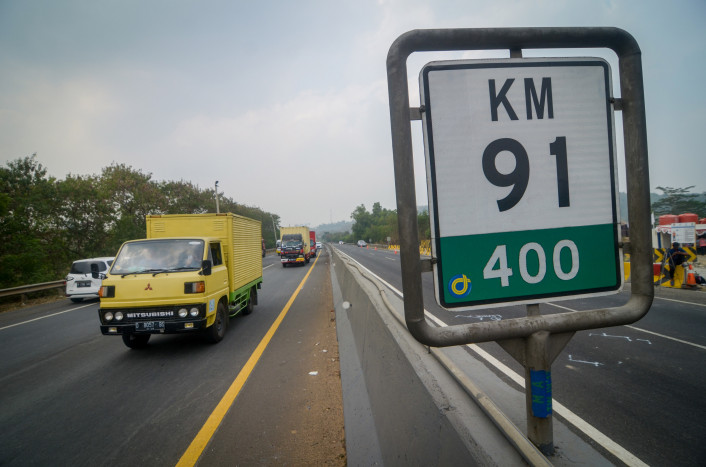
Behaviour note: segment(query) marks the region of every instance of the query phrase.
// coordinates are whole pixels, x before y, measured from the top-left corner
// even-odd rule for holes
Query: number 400
[[[522,246],[519,253],[519,262],[520,274],[525,283],[534,284],[541,282],[546,274],[546,256],[544,250],[540,244],[532,242]],[[555,246],[553,252],[553,269],[558,278],[565,281],[573,279],[579,273],[579,255],[577,245],[572,240],[561,240]],[[508,267],[506,245],[498,245],[482,271],[484,279],[500,279],[502,287],[509,287],[509,277],[513,275],[513,269]],[[534,251],[538,259],[538,271],[533,275],[527,270],[527,256],[530,251]],[[571,254],[571,268],[567,273],[562,269],[560,259],[563,248],[568,248]]]

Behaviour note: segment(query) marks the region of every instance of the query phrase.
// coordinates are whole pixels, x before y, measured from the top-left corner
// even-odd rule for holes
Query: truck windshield
[[[127,243],[122,248],[111,269],[111,274],[153,273],[186,270],[195,270],[201,267],[205,243],[201,240],[189,239],[169,239],[167,240],[147,240]]]

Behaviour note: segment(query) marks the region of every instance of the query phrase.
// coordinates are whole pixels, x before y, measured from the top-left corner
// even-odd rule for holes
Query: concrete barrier
[[[335,255],[332,268],[336,314],[341,365],[348,465],[473,465],[517,465],[525,463],[482,412],[455,383],[448,373],[386,310],[377,288],[344,263],[340,256]],[[343,306],[343,301],[352,304],[347,310]]]
[[[334,247],[332,251],[331,274],[339,343],[348,465],[423,465],[427,466],[482,465],[551,465],[523,436],[518,442],[516,425],[514,435],[487,414],[488,409],[472,399],[466,391],[430,351],[415,340],[393,314],[403,315],[403,305],[399,298],[382,290],[383,286],[368,275],[364,274]],[[468,363],[465,370],[484,380],[485,392],[504,400],[505,407],[511,407],[513,413],[503,419],[505,424],[518,424],[524,417],[524,393],[512,388],[481,363],[475,360]],[[550,459],[553,465],[573,465],[577,462],[592,465],[611,465],[608,461],[564,426],[555,421],[555,442],[563,453]],[[447,349],[452,358],[468,359],[468,353],[459,347]],[[490,399],[483,394],[481,399]]]

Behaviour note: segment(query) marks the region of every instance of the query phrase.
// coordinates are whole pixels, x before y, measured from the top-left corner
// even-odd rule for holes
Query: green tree
[[[370,233],[370,229],[373,223],[372,215],[367,210],[363,204],[357,206],[351,215],[351,218],[355,221],[352,227],[352,237],[358,240],[361,239],[368,241]]]
[[[116,251],[110,245],[110,227],[113,222],[113,215],[112,206],[100,196],[100,180],[95,176],[79,176],[69,175],[65,180],[56,182],[57,196],[61,201],[56,213],[56,223],[57,231],[53,247],[64,252],[62,259],[64,264],[69,264],[74,260],[80,258],[114,255]]]
[[[57,280],[65,275],[74,260],[96,256],[115,255],[123,241],[145,237],[145,215],[150,214],[166,214],[215,212],[215,190],[202,190],[186,180],[158,182],[152,180],[152,175],[122,164],[115,164],[103,169],[100,176],[68,176],[63,181],[47,176],[47,170],[37,161],[36,154],[7,163],[7,167],[0,167],[0,288]],[[280,217],[256,207],[241,205],[224,196],[220,205],[220,212],[231,212],[258,220],[262,223],[262,236],[269,248],[274,248]]]
[[[214,192],[207,190],[201,190],[190,182],[182,180],[178,182],[170,181],[158,184],[158,189],[163,198],[161,208],[165,214],[199,214],[209,212],[209,207],[213,205],[212,212],[215,212],[215,207]]]
[[[47,177],[46,170],[36,159],[36,153],[28,157],[9,162],[7,168],[0,168],[0,234],[0,288],[6,288],[25,284],[55,280],[52,276],[54,269],[47,246],[51,245],[54,220],[51,215],[56,199],[53,178]]]
[[[429,240],[431,239],[431,234],[430,219],[429,212],[425,210],[418,214],[418,233],[420,241]]]
[[[165,214],[168,208],[167,203],[156,183],[151,181],[151,174],[146,174],[139,170],[135,170],[123,164],[114,164],[103,169],[100,181],[100,192],[99,196],[111,208],[113,220],[109,227],[111,235],[106,247],[115,254],[125,240],[145,237],[146,227],[145,218],[147,214]]]
[[[363,204],[359,205],[350,216],[355,221],[352,227],[352,234],[342,240],[352,242],[362,239],[376,243],[386,244],[389,236],[391,243],[397,243],[399,239],[397,216],[396,210],[389,210],[382,207],[379,202],[373,204],[372,212],[368,212]],[[339,238],[339,236],[329,238]]]
[[[652,210],[656,216],[667,214],[676,214],[693,213],[703,217],[706,213],[706,202],[704,202],[704,194],[699,195],[688,193],[694,186],[682,188],[664,187],[659,186],[655,189],[662,191],[664,197],[659,200],[652,203]]]

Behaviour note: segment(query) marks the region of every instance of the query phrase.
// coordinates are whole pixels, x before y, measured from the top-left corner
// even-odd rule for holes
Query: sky
[[[706,103],[706,2],[702,0],[526,0],[448,0],[263,1],[189,0],[0,0],[0,165],[34,154],[51,176],[62,179],[68,175],[98,175],[111,164],[124,164],[162,181],[189,181],[206,190],[218,180],[220,192],[238,202],[280,215],[282,225],[316,225],[346,220],[361,203],[370,211],[376,201],[389,210],[396,207],[386,70],[387,52],[397,36],[414,29],[520,27],[578,27],[607,26],[623,28],[634,37],[642,50],[651,188],[694,186],[694,194],[706,191],[702,136]],[[418,73],[431,60],[510,56],[507,51],[414,54],[407,60],[411,106],[419,106]],[[416,204],[428,205],[421,124],[413,123]],[[560,56],[601,56],[612,64],[614,95],[619,96],[616,56],[608,50],[561,49]],[[616,115],[619,190],[626,191],[619,112]],[[525,56],[558,55],[557,51],[525,51]]]

